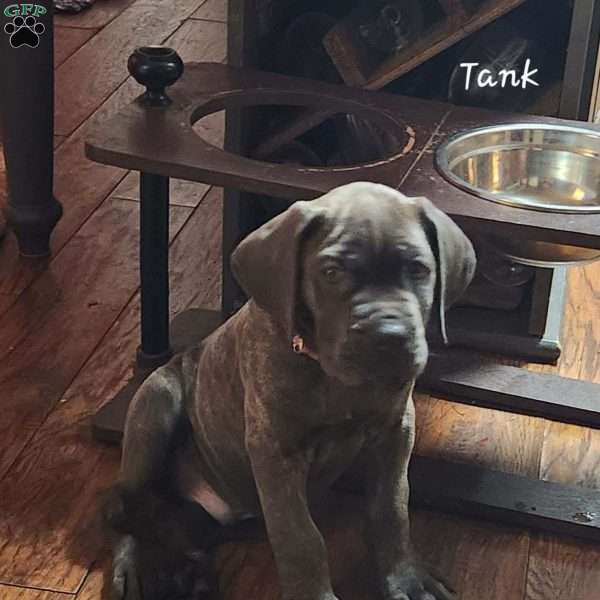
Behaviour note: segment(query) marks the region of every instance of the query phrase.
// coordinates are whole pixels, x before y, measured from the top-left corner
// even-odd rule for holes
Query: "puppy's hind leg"
[[[194,575],[205,567],[202,563],[206,557],[202,551],[192,552],[184,523],[177,513],[177,506],[181,501],[177,496],[176,483],[173,479],[174,463],[178,448],[184,444],[189,434],[189,425],[184,406],[185,387],[180,362],[176,359],[168,365],[157,370],[140,387],[131,404],[126,421],[119,482],[112,491],[104,508],[105,521],[114,536],[113,557],[112,594],[116,600],[170,600],[180,597],[193,599],[202,597],[203,587],[194,581]]]

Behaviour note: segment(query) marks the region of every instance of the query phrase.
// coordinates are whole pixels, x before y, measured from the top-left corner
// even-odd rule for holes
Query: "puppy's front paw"
[[[126,536],[120,543],[115,553],[113,560],[112,575],[110,587],[111,591],[110,600],[143,600],[139,584],[138,574],[135,562],[135,543],[132,537]]]
[[[456,592],[452,590],[448,583],[433,575],[423,567],[417,563],[410,562],[405,564],[398,570],[398,574],[387,581],[387,591],[385,595],[385,600],[457,600]]]

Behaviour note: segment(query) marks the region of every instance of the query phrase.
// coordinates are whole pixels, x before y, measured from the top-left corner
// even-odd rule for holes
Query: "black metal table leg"
[[[169,284],[168,261],[169,237],[169,178],[154,174],[141,172],[140,177],[140,264],[141,290],[141,344],[137,354],[138,365],[143,368],[155,368],[166,362],[172,355],[169,337]]]
[[[180,352],[197,343],[220,325],[222,321],[221,312],[193,309],[180,313],[170,326],[169,319],[169,274],[168,270],[169,234],[169,177],[142,172],[140,176],[140,268],[141,290],[141,343],[137,352],[137,367],[135,375],[119,393],[96,414],[93,426],[94,436],[100,440],[113,443],[120,442],[128,407],[139,386],[152,371],[167,362],[174,352]]]
[[[180,352],[197,343],[222,323],[222,312],[192,309],[179,314],[170,327],[169,320],[169,272],[168,267],[169,237],[169,177],[142,171],[140,175],[140,268],[141,290],[141,343],[137,352],[137,370],[131,381],[108,403],[96,414],[93,426],[94,435],[100,440],[118,443],[121,438],[128,407],[139,386],[152,371],[167,362],[174,352]],[[171,102],[165,89],[174,83],[183,73],[183,63],[175,50],[154,46],[137,49],[128,59],[129,73],[140,83],[146,86],[146,90],[136,101],[152,111],[167,108]]]

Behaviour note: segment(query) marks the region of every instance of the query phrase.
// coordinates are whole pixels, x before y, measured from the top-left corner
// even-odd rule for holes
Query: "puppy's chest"
[[[387,417],[383,415],[375,415],[359,418],[349,415],[343,421],[330,424],[324,424],[311,431],[306,440],[306,449],[310,464],[310,478],[321,480],[328,485],[350,467],[360,452],[365,449],[377,439],[387,427],[388,421]]]
[[[313,415],[313,425],[309,430],[305,440],[307,453],[311,464],[311,476],[319,477],[323,474],[333,478],[338,476],[351,465],[358,453],[370,446],[382,437],[402,416],[406,404],[398,399],[376,394],[362,395],[356,400],[351,393],[341,397],[329,395],[326,399],[314,405],[316,410]]]

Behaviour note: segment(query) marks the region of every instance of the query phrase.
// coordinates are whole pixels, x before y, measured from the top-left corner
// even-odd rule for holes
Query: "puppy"
[[[107,517],[119,537],[114,550],[113,592],[121,600],[154,600],[203,597],[211,583],[197,576],[207,565],[207,551],[220,540],[228,525],[252,517],[263,518],[275,558],[284,600],[337,600],[331,585],[325,543],[313,520],[309,502],[346,472],[361,455],[369,461],[367,486],[367,539],[381,596],[384,600],[449,600],[454,594],[420,565],[412,552],[409,533],[407,469],[414,438],[413,386],[429,358],[426,334],[429,320],[445,339],[444,311],[461,296],[473,277],[476,261],[471,243],[454,222],[424,198],[408,198],[392,188],[369,183],[354,183],[336,189],[314,201],[298,202],[244,239],[231,256],[234,274],[251,300],[196,348],[177,357],[151,375],[139,389],[127,416],[120,479]]]

